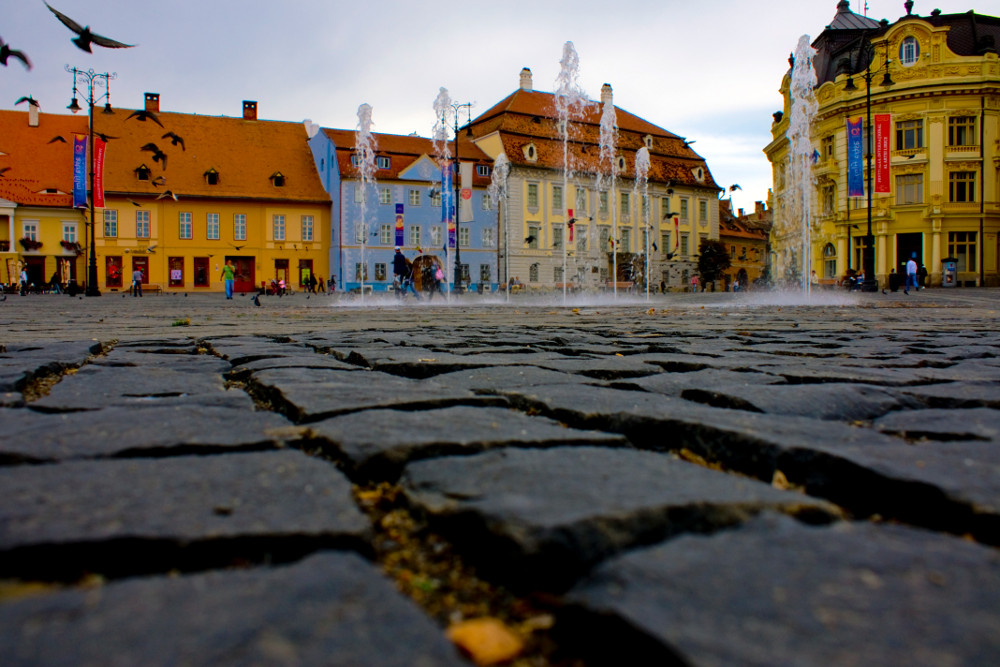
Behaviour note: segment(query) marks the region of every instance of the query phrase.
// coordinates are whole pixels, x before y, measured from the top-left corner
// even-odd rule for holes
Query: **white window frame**
[[[181,239],[189,240],[193,238],[193,214],[190,212],[179,212],[178,217],[178,238]]]
[[[409,242],[408,245],[415,247],[420,245],[421,239],[421,225],[410,225],[408,231],[409,236],[408,237]]]
[[[24,221],[22,224],[22,237],[34,241],[38,241],[39,225],[39,221]]]
[[[381,245],[390,245],[392,242],[392,237],[393,225],[389,224],[381,224],[379,228],[379,241]]]
[[[408,205],[413,207],[417,207],[421,206],[421,191],[418,189],[410,189],[408,192]]]
[[[151,218],[149,210],[142,210],[140,211],[136,211],[136,239],[149,239],[151,235]]]
[[[495,247],[495,228],[491,226],[485,227],[481,230],[481,247],[486,248],[491,248]]]
[[[430,228],[430,243],[433,248],[443,247],[443,227],[440,225],[432,225]]]
[[[310,215],[301,215],[301,228],[302,240],[305,242],[312,242],[314,239],[314,216]]]
[[[69,243],[74,243],[78,241],[78,226],[76,222],[62,222],[63,240]]]
[[[247,218],[246,214],[234,214],[234,240],[246,240],[247,236]]]
[[[220,213],[206,213],[206,239],[211,240],[220,240]]]
[[[391,188],[388,186],[380,186],[378,194],[379,200],[379,204],[384,205],[390,204],[392,201],[391,192]]]
[[[272,220],[273,240],[276,241],[286,241],[285,214],[273,214]]]
[[[103,236],[106,238],[117,238],[118,234],[118,211],[114,209],[104,209],[103,216]]]

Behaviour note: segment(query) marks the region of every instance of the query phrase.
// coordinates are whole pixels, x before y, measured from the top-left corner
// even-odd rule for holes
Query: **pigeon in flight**
[[[64,14],[45,3],[47,8],[68,28],[79,36],[71,40],[82,50],[92,54],[91,43],[107,48],[132,48],[134,45],[125,44],[101,35],[91,32],[89,26],[83,27]]]
[[[163,168],[166,168],[167,155],[159,149],[159,147],[154,143],[151,142],[144,145],[140,148],[141,151],[153,153],[152,158],[155,162],[162,162]]]
[[[117,137],[111,136],[95,131],[94,134],[99,137],[106,143],[107,143],[111,140],[119,138]]]
[[[13,57],[21,60],[26,69],[30,70],[32,68],[32,64],[28,58],[22,51],[11,49],[7,43],[0,39],[0,64],[7,66],[8,62],[8,58]]]
[[[173,146],[180,145],[182,150],[186,150],[183,138],[172,131],[169,131],[160,138],[170,138]]]
[[[11,167],[3,167],[1,168],[0,169],[0,177],[2,177],[5,173],[11,169]]]
[[[66,139],[60,135],[56,135],[46,143],[52,144],[57,142],[66,143],[68,143]]]
[[[155,187],[159,187],[165,185],[166,181],[165,177],[161,176],[156,176],[150,183]]]
[[[23,96],[16,101],[14,105],[18,105],[24,102],[26,102],[31,106],[38,108],[40,108],[38,101],[29,95],[27,96]]]
[[[151,120],[162,127],[164,127],[154,112],[143,110],[136,110],[125,119],[127,120],[134,117],[143,122],[147,120]]]
[[[534,235],[529,235],[531,236],[525,237],[525,244],[529,244],[533,242],[536,238]]]
[[[170,190],[166,190],[156,198],[158,200],[167,197],[171,197],[175,202],[179,198]]]

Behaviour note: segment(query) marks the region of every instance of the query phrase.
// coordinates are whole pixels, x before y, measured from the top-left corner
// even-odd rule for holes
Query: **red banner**
[[[875,162],[875,182],[874,193],[890,193],[890,136],[891,114],[875,114],[874,118]]]
[[[103,182],[103,171],[106,145],[105,141],[98,137],[94,137],[94,162],[93,166],[94,174],[94,190],[93,194],[95,207],[103,208],[105,206]]]

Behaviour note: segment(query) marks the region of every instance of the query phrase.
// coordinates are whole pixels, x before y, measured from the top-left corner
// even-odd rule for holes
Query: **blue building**
[[[309,141],[320,178],[332,201],[330,240],[330,270],[340,289],[359,290],[362,281],[376,292],[392,289],[392,261],[396,245],[410,261],[422,255],[433,255],[440,260],[452,289],[456,249],[449,241],[448,223],[443,220],[444,204],[456,198],[442,198],[440,169],[433,141],[428,138],[374,133],[376,170],[364,193],[355,147],[357,135],[353,130],[315,129]],[[498,286],[497,211],[487,192],[491,179],[492,160],[465,136],[458,140],[459,172],[467,174],[460,198],[467,203],[459,208],[461,215],[454,235],[458,245],[463,288],[493,290]],[[448,141],[448,149],[455,154],[455,141]]]

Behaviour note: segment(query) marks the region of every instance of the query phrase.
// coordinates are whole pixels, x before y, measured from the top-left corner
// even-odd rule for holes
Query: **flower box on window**
[[[61,240],[60,245],[66,250],[71,251],[78,255],[83,254],[83,249],[80,243],[66,240]]]
[[[10,241],[8,240],[0,240],[0,252],[9,252],[10,250]]]
[[[43,245],[41,241],[39,241],[25,237],[19,240],[20,243],[25,251],[32,251],[40,249]]]

